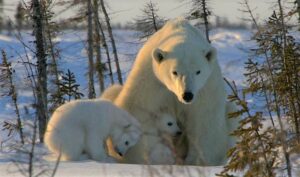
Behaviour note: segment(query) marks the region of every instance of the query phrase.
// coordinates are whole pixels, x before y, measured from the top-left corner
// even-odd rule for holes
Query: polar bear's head
[[[210,45],[199,31],[186,22],[168,22],[157,35],[158,38],[161,37],[160,41],[152,51],[152,65],[154,74],[166,87],[176,95],[179,101],[185,104],[191,103],[199,92],[203,87],[211,74],[216,61],[216,50]]]
[[[122,156],[126,153],[128,149],[136,144],[140,138],[142,134],[140,127],[133,124],[127,124],[127,125],[120,127],[115,127],[112,134],[111,139],[112,137],[112,142],[114,146],[115,151],[121,156]]]
[[[157,120],[157,125],[158,129],[161,133],[165,133],[170,135],[173,136],[178,136],[182,134],[182,132],[178,126],[177,122],[175,118],[169,114],[165,113],[164,113],[158,117]]]

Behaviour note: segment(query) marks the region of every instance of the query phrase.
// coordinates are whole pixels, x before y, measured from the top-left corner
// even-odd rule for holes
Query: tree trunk
[[[88,80],[88,98],[90,99],[95,98],[94,80],[94,69],[93,52],[93,31],[92,14],[93,16],[91,0],[89,0],[87,1],[87,5],[88,13],[87,11],[88,21],[88,59],[89,63]]]
[[[283,41],[282,54],[283,63],[285,71],[288,71],[286,56],[286,52],[285,52],[287,45],[286,27],[284,19],[283,9],[282,7],[281,0],[278,0],[279,9],[281,24]],[[283,130],[283,125],[281,121],[279,121],[279,123],[281,130],[282,143],[283,151],[285,156],[287,172],[288,177],[290,177],[292,176],[290,160],[289,155],[288,148],[286,144],[286,138],[285,133]],[[299,142],[299,136],[300,138],[299,132],[298,117],[296,113],[295,103],[293,98],[294,96],[293,92],[289,89],[288,98],[289,101],[291,106],[290,107],[292,110],[294,116],[293,116],[295,120],[296,130],[298,142]],[[292,86],[290,77],[288,73],[285,73],[287,82],[288,88],[291,88]]]
[[[37,88],[37,103],[36,107],[38,116],[39,126],[39,133],[40,141],[43,142],[43,138],[48,120],[47,105],[47,61],[44,46],[43,25],[43,16],[41,10],[41,6],[39,0],[33,0],[32,5],[33,3],[33,13],[34,29],[36,44],[36,48],[37,68],[38,72],[37,77],[38,77]]]
[[[296,0],[297,5],[298,19],[299,24],[300,22],[300,0]]]
[[[45,46],[48,47],[50,49],[50,53],[52,61],[51,70],[52,68],[55,79],[56,91],[59,96],[60,94],[59,81],[59,77],[58,68],[57,64],[56,57],[54,49],[54,45],[52,39],[50,28],[49,20],[47,17],[45,20],[46,23],[45,24],[47,27],[46,34],[47,32],[47,38],[49,46]]]
[[[100,21],[99,17],[98,20],[98,26],[101,33],[103,46],[105,49],[106,54],[107,58],[107,62],[109,67],[109,75],[111,82],[112,86],[114,83],[113,74],[111,64],[111,60],[109,51],[108,46],[106,40],[105,34],[101,24]]]
[[[150,7],[151,5],[150,9],[151,7],[151,14],[152,18],[153,26],[156,32],[158,31],[157,23],[155,17],[154,10],[152,2],[150,2]]]
[[[204,23],[205,27],[205,31],[206,37],[208,42],[211,43],[210,39],[209,38],[209,28],[208,17],[208,13],[207,15],[208,11],[206,5],[206,1],[204,0],[202,0],[202,4],[203,10],[202,8],[203,14]]]
[[[117,53],[117,51],[113,35],[110,23],[110,20],[104,4],[103,0],[100,0],[101,7],[105,17],[105,20],[106,22],[109,35],[109,37],[110,37],[113,50],[114,57],[116,65],[117,72],[119,83],[122,85],[123,84],[121,70],[120,71],[119,61]]]
[[[95,43],[96,53],[96,66],[98,74],[98,78],[100,89],[100,96],[102,92],[103,94],[104,89],[105,89],[103,73],[102,67],[101,54],[101,48],[100,41],[101,39],[100,34],[99,23],[98,4],[98,0],[94,0],[94,15],[95,33],[96,39]]]

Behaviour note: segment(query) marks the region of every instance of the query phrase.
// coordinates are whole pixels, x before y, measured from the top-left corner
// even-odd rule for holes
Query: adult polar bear
[[[186,21],[182,19],[176,19],[170,21],[147,41],[140,51],[137,57],[132,69],[123,88],[115,100],[115,104],[123,108],[135,116],[142,123],[142,129],[146,131],[151,130],[151,126],[147,122],[163,107],[176,112],[176,116],[184,126],[188,140],[188,153],[185,163],[193,165],[219,165],[223,163],[228,149],[233,139],[229,136],[232,126],[226,115],[226,95],[225,88],[219,65],[216,56],[216,51],[205,39],[200,32]],[[143,147],[141,145],[131,148],[125,157],[128,163],[140,163],[143,156]]]

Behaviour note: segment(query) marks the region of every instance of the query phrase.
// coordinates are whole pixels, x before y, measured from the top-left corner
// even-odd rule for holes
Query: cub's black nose
[[[175,135],[180,136],[182,133],[182,131],[179,131],[175,133],[177,134]]]
[[[124,155],[120,152],[117,153],[121,156],[122,156]]]
[[[182,96],[183,98],[186,102],[190,102],[193,98],[193,93],[189,92],[185,92]]]

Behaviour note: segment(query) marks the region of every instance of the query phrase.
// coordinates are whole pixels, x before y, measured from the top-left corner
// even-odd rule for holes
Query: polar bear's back
[[[109,100],[113,102],[117,97],[121,91],[123,87],[124,86],[117,84],[115,84],[113,85],[108,88],[106,88],[106,90],[102,93],[101,98],[104,99]]]
[[[112,107],[110,103],[108,101],[84,100],[76,100],[65,104],[56,109],[51,118],[49,122],[50,125],[53,124],[56,126],[64,126],[68,125],[74,127],[80,127],[91,124],[91,123],[102,124],[102,121],[106,121],[104,117],[112,111]]]
[[[186,20],[183,18],[176,18],[174,19],[169,21],[157,32],[152,36],[150,38],[145,44],[144,46],[140,53],[144,54],[149,52],[152,53],[152,51],[144,51],[142,50],[147,50],[147,48],[151,49],[151,50],[160,45],[163,43],[168,43],[166,44],[171,45],[172,43],[176,44],[180,41],[195,43],[197,43],[206,47],[210,45],[209,44],[208,42],[201,31],[192,25]]]
[[[106,107],[107,109],[106,103],[84,100],[76,100],[65,104],[56,109],[49,121],[45,135],[45,143],[50,150],[58,155],[60,153],[60,149],[69,150],[70,153],[78,154],[79,150],[84,148],[84,138],[86,133],[86,129],[90,128],[92,124],[93,128],[102,132],[98,134],[106,137],[105,132],[108,129],[105,129],[106,125],[104,125],[103,115],[105,112]],[[62,156],[62,160],[70,158]],[[76,155],[71,156],[76,159]],[[77,146],[73,147],[75,143]]]

